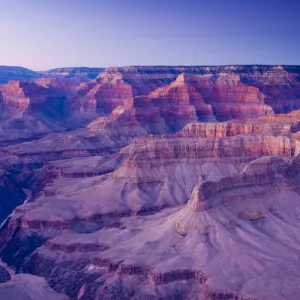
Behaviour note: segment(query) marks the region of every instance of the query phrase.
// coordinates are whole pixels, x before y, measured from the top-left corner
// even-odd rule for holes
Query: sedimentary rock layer
[[[161,299],[299,300],[299,231],[300,199],[299,194],[300,162],[299,103],[299,68],[291,66],[225,66],[221,67],[135,67],[109,68],[90,81],[75,76],[79,69],[52,70],[54,78],[39,78],[34,82],[14,81],[0,86],[0,221],[6,219],[0,229],[0,258],[18,274],[8,281],[7,273],[1,269],[4,285],[0,284],[0,299],[10,289],[25,299],[43,293],[47,299],[64,299],[64,297],[50,290],[43,279],[32,277],[28,274],[43,277],[56,292],[65,294],[73,300],[110,299]]]

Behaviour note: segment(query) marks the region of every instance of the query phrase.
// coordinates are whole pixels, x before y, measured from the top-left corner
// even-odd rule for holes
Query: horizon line
[[[40,70],[30,68],[19,65],[0,65],[0,68],[4,67],[9,68],[21,68],[36,72],[46,72],[51,70],[62,69],[74,69],[78,68],[99,69],[117,68],[136,67],[220,67],[241,66],[272,66],[293,67],[300,67],[300,64],[272,64],[258,63],[254,63],[252,64],[222,64],[190,65],[186,64],[162,65],[157,64],[149,65],[142,65],[138,64],[134,65],[112,65],[108,67],[100,66],[92,66],[94,67],[86,66],[74,66],[56,67],[52,67],[48,69]]]

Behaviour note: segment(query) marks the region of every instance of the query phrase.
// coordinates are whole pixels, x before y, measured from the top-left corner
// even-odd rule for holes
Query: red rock
[[[71,95],[77,92],[77,90],[81,82],[79,79],[55,78],[41,78],[37,80],[36,79],[35,83],[43,87],[54,90],[61,93],[62,94]]]
[[[185,74],[181,74],[174,82],[167,86],[158,89],[152,92],[149,96],[153,104],[159,108],[161,116],[164,118],[167,124],[172,131],[175,131],[182,128],[185,124],[198,121],[196,120],[205,121],[211,121],[215,119],[211,105],[207,105],[203,100],[202,96],[198,93],[196,91],[194,87],[186,83],[185,78]]]
[[[10,202],[12,209],[16,209],[0,231],[0,255],[7,264],[22,272],[43,276],[55,291],[66,293],[73,299],[158,299],[162,298],[191,299],[285,299],[298,300],[299,258],[297,253],[299,229],[300,135],[299,111],[278,115],[273,113],[289,110],[298,106],[299,68],[274,66],[226,66],[222,67],[137,67],[109,68],[94,80],[78,86],[65,79],[41,79],[34,83],[19,82],[1,86],[1,110],[15,117],[10,130],[16,130],[22,121],[28,130],[31,120],[47,122],[48,133],[57,125],[66,131],[65,122],[72,120],[74,128],[89,123],[86,127],[66,132],[53,133],[35,141],[19,143],[0,149],[1,178],[0,185],[0,205]],[[31,189],[32,195],[28,203],[17,207],[23,187]],[[55,106],[54,96],[61,95],[66,100],[65,113],[58,116],[60,106]],[[33,280],[35,287],[40,287],[40,282]]]
[[[119,106],[128,107],[132,105],[133,99],[132,87],[128,84],[123,81],[121,75],[115,73],[113,77],[109,76],[103,76],[106,74],[101,74],[95,81],[93,84],[88,83],[81,86],[79,91],[80,95],[84,91],[86,92],[84,97],[80,99],[82,109],[85,111],[88,106],[88,112],[91,111],[95,114],[103,111],[104,114],[108,114],[112,112],[115,108]],[[88,103],[88,105],[85,104]]]

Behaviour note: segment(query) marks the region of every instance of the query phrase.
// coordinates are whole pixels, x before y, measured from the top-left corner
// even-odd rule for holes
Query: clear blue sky
[[[0,65],[18,65],[38,70],[68,66],[91,66],[100,67],[128,65],[181,65],[236,64],[300,64],[300,0],[148,0],[0,0]]]

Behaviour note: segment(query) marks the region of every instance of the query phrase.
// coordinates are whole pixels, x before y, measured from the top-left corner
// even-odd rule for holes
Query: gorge
[[[139,66],[100,68],[65,68],[39,72],[17,67],[0,67],[0,225],[0,299],[41,300],[159,299],[242,300],[299,300],[300,293],[300,66],[284,65],[230,65],[224,66]]]

